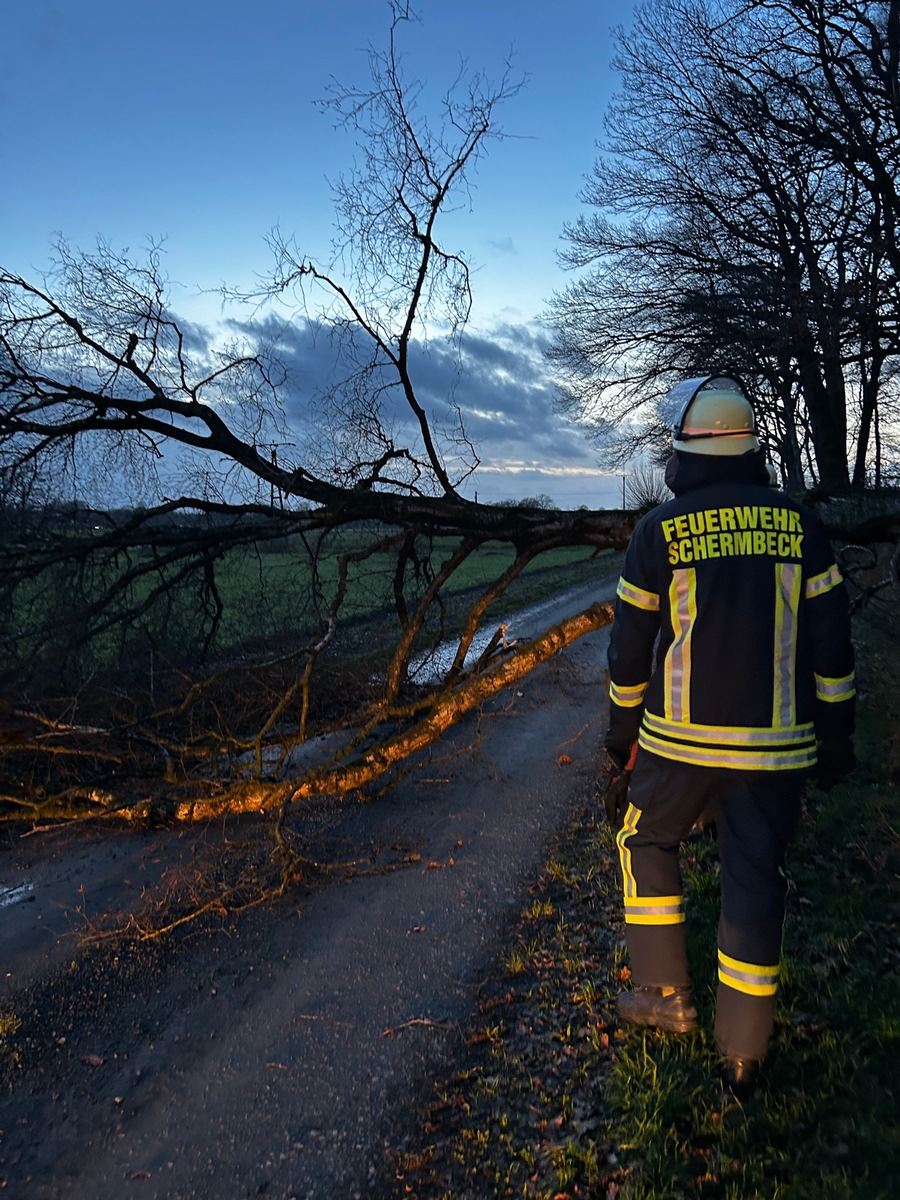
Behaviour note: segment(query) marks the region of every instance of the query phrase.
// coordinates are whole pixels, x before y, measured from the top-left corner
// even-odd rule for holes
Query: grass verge
[[[693,971],[703,1033],[688,1038],[615,1028],[614,998],[627,974],[612,839],[589,798],[534,888],[496,980],[484,989],[479,1015],[423,1118],[420,1135],[395,1148],[384,1195],[429,1198],[522,1197],[537,1200],[856,1200],[886,1200],[896,1194],[900,1142],[896,1092],[898,1005],[897,893],[900,758],[900,618],[895,598],[854,618],[860,682],[858,769],[850,781],[826,795],[810,788],[805,819],[788,859],[789,888],[782,983],[775,1036],[759,1094],[744,1105],[722,1095],[711,1037],[718,888],[716,848],[707,837],[686,844],[683,855]]]

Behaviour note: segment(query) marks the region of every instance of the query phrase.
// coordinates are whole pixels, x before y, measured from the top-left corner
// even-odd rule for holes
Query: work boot
[[[697,1028],[697,1012],[693,1002],[690,988],[660,987],[643,986],[628,992],[620,993],[617,999],[617,1011],[622,1021],[628,1024],[654,1027],[674,1033],[687,1033]]]
[[[758,1084],[759,1064],[757,1060],[735,1056],[730,1056],[724,1059],[722,1067],[722,1081],[724,1086],[738,1101],[743,1102],[749,1100],[754,1093]]]

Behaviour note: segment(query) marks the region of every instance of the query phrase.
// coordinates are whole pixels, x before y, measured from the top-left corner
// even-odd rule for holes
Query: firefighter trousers
[[[676,763],[641,750],[638,755],[628,795],[629,805],[616,839],[623,887],[627,943],[635,986],[690,986],[679,846],[700,819],[715,821],[720,860],[721,898],[718,931],[718,983],[714,1040],[722,1055],[762,1060],[771,1037],[778,977],[786,886],[783,871],[785,851],[797,825],[803,781],[793,772],[745,772]]]

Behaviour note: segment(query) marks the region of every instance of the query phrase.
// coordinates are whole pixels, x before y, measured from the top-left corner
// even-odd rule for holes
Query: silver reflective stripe
[[[777,563],[776,568],[774,674],[773,723],[774,727],[791,728],[796,718],[794,678],[796,669],[797,635],[801,582],[801,570],[799,564]]]
[[[683,912],[683,903],[678,903],[654,905],[643,901],[639,903],[625,903],[624,910],[626,914],[647,915],[675,915]]]
[[[768,750],[751,748],[742,749],[735,747],[727,749],[686,745],[654,737],[650,732],[642,728],[639,735],[639,745],[646,750],[671,760],[706,766],[718,766],[731,769],[762,770],[799,769],[814,765],[816,758],[815,744],[799,746],[795,749],[778,750],[774,748]]]
[[[643,725],[650,732],[704,745],[726,744],[731,746],[755,749],[766,747],[797,746],[807,745],[814,741],[814,727],[812,721],[791,728],[775,729],[766,727],[718,726],[709,726],[670,720],[645,710]]]
[[[764,966],[743,962],[730,957],[719,949],[718,956],[718,975],[720,980],[738,990],[751,995],[762,996],[774,995],[777,989],[779,970],[778,965]]]
[[[627,582],[624,577],[620,577],[617,589],[617,595],[622,599],[642,609],[655,612],[659,610],[659,596],[655,593],[649,592]]]
[[[616,837],[616,842],[619,853],[623,880],[623,895],[626,900],[637,896],[637,884],[632,870],[630,849],[626,845],[628,839],[636,833],[641,813],[642,812],[629,802],[623,824]]]
[[[806,599],[810,599],[829,591],[843,582],[840,572],[836,565],[832,565],[829,570],[819,575],[810,578],[806,583],[805,592]]]
[[[855,676],[852,672],[849,676],[838,678],[829,678],[815,675],[816,693],[819,699],[826,702],[833,702],[851,699],[856,694],[855,683]]]
[[[617,685],[610,679],[609,694],[614,703],[622,707],[636,707],[641,704],[648,685],[647,682],[631,686]]]
[[[667,651],[665,667],[665,688],[666,716],[677,721],[690,721],[691,647],[692,634],[696,615],[696,570],[692,568],[674,570],[669,592],[669,604],[675,635],[674,641]]]
[[[633,893],[626,893],[624,909],[626,923],[633,925],[672,925],[684,923],[685,919],[682,895],[639,897]]]

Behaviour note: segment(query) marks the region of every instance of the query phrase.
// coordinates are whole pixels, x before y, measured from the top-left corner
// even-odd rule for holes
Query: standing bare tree
[[[567,262],[584,273],[553,304],[559,332],[552,355],[564,372],[569,407],[596,416],[599,434],[625,455],[658,435],[651,402],[677,374],[692,374],[723,362],[760,382],[765,432],[793,488],[812,481],[833,492],[849,487],[848,440],[854,446],[854,485],[864,486],[875,411],[890,412],[894,395],[886,361],[897,353],[897,275],[884,251],[886,210],[894,202],[887,184],[872,187],[872,162],[896,180],[897,140],[891,138],[890,40],[878,37],[880,5],[835,6],[660,0],[641,9],[633,31],[621,36],[618,62],[624,89],[607,116],[607,146],[583,195],[596,212],[568,226]],[[856,47],[839,71],[836,63],[844,43]],[[858,419],[852,396],[860,394]]]
[[[328,394],[328,429],[337,433],[330,467],[349,482],[371,486],[386,482],[404,491],[433,490],[450,497],[477,462],[458,409],[438,428],[421,403],[412,377],[411,350],[437,323],[456,346],[469,317],[472,302],[469,267],[464,255],[444,243],[440,226],[447,211],[469,201],[468,180],[492,140],[503,137],[496,111],[520,89],[507,70],[496,86],[478,72],[445,93],[436,127],[423,118],[420,109],[423,87],[419,80],[406,80],[397,38],[404,22],[411,20],[408,5],[395,5],[387,50],[369,49],[370,82],[364,90],[334,82],[321,109],[354,135],[359,159],[353,172],[334,183],[337,234],[332,261],[323,267],[300,254],[294,241],[276,230],[269,239],[277,260],[272,281],[263,296],[295,296],[305,312],[312,304],[336,336],[344,365],[351,368]],[[410,445],[398,448],[383,416],[393,392],[399,392],[412,424]]]

